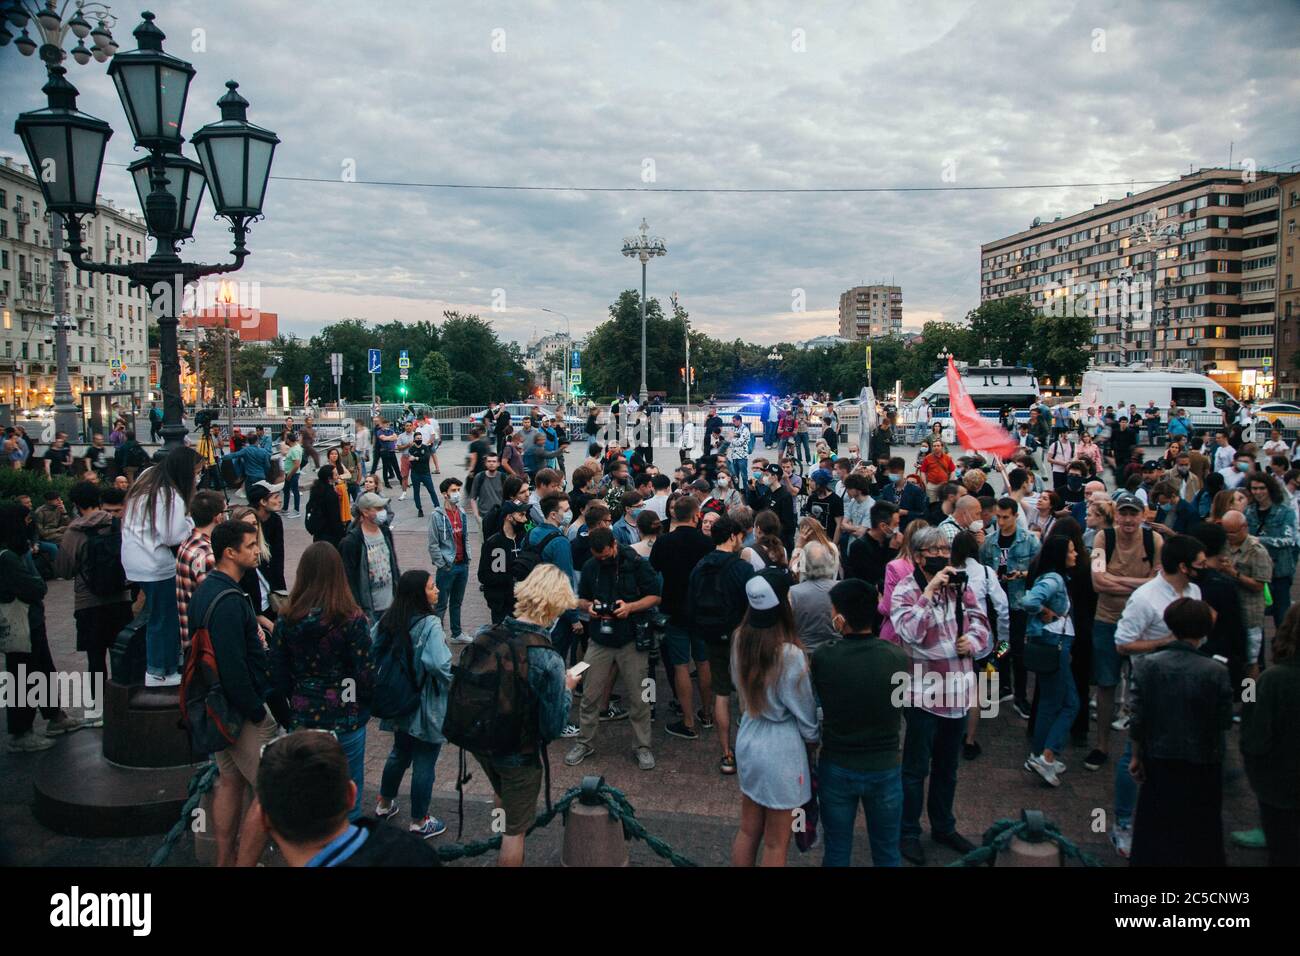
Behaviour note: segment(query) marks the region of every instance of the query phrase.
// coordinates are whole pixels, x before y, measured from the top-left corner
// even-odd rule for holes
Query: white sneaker
[[[401,495],[399,496],[398,501],[405,501],[408,495],[406,491],[403,491]]]
[[[1132,839],[1132,830],[1130,825],[1122,827],[1117,824],[1111,829],[1110,839],[1118,855],[1125,859],[1130,858]]]
[[[1130,721],[1129,715],[1123,714],[1111,722],[1111,728],[1117,731],[1125,731],[1128,729]]]
[[[1039,755],[1031,754],[1025,762],[1024,769],[1037,773],[1048,785],[1059,788],[1060,784],[1054,765],[1048,763]]]
[[[178,672],[161,677],[152,674],[146,673],[145,678],[145,687],[162,687],[179,686],[181,682],[181,676]]]

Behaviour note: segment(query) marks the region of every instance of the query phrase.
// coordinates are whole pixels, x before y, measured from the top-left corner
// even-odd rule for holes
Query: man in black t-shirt
[[[53,442],[44,454],[46,477],[55,477],[64,475],[68,472],[71,456],[71,449],[67,442],[67,434],[63,432],[58,432]]]
[[[831,472],[821,467],[813,471],[811,476],[814,486],[805,503],[803,513],[816,519],[826,531],[830,541],[834,542],[838,540],[840,523],[844,513],[843,500],[831,490],[833,476]]]
[[[471,440],[468,451],[469,461],[467,483],[475,475],[484,470],[487,455],[492,452],[492,445],[489,439],[485,437],[484,431],[481,426],[475,425],[470,431]]]
[[[871,584],[879,590],[883,588],[886,565],[897,556],[901,538],[899,531],[900,516],[898,506],[888,502],[877,502],[869,512],[870,527],[866,534],[850,540],[846,557],[846,577],[858,578]]]

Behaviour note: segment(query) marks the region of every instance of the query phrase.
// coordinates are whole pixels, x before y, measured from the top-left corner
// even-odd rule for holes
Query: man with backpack
[[[693,495],[683,495],[670,505],[672,518],[669,531],[660,535],[651,550],[650,563],[662,577],[662,610],[669,618],[664,639],[664,657],[672,678],[675,697],[681,708],[682,720],[668,726],[669,734],[693,741],[699,737],[695,727],[697,718],[706,730],[712,726],[711,710],[704,706],[697,714],[693,705],[694,695],[690,678],[690,664],[694,659],[700,678],[702,703],[709,703],[703,696],[708,676],[708,655],[702,635],[693,635],[690,630],[689,584],[692,573],[700,561],[713,550],[712,542],[699,531],[699,503]]]
[[[272,695],[267,654],[260,638],[256,613],[239,584],[245,573],[258,567],[261,558],[256,527],[246,522],[227,521],[214,528],[210,540],[216,564],[197,588],[190,604],[191,646],[181,691],[192,739],[198,747],[204,740],[220,744],[213,752],[220,776],[211,805],[217,866],[254,866],[261,856],[268,834],[257,802],[241,817],[245,786],[255,786],[262,750],[278,734],[277,719],[269,710]],[[238,727],[214,728],[193,714],[211,714],[214,706]]]
[[[527,506],[511,500],[500,505],[501,530],[487,539],[483,544],[477,573],[480,586],[489,609],[493,626],[499,623],[514,609],[513,593],[516,582],[523,579],[515,574],[523,569],[517,560],[526,545]]]
[[[1102,529],[1095,538],[1091,558],[1092,581],[1098,597],[1093,628],[1093,682],[1097,689],[1097,744],[1084,761],[1085,769],[1096,771],[1107,761],[1117,685],[1120,683],[1122,659],[1116,647],[1115,639],[1118,623],[1133,592],[1157,574],[1162,538],[1143,526],[1144,507],[1136,495],[1125,492],[1117,498],[1114,527]]]
[[[121,630],[132,621],[132,597],[120,559],[121,543],[120,521],[101,508],[101,489],[87,480],[73,486],[69,495],[79,514],[68,526],[60,542],[53,569],[57,577],[74,580],[74,617],[78,649],[86,652],[89,673],[107,681],[107,655]],[[98,700],[86,706],[88,727],[103,726],[102,701]]]
[[[150,427],[150,442],[156,442],[159,440],[164,419],[162,410],[158,408],[157,403],[152,403],[148,415]]]
[[[650,624],[645,613],[660,603],[660,583],[653,567],[630,548],[619,546],[608,527],[599,527],[590,533],[592,557],[583,565],[578,588],[579,606],[590,615],[588,648],[584,660],[589,666],[580,712],[578,739],[565,758],[566,765],[576,766],[596,750],[593,745],[600,716],[600,706],[613,681],[615,668],[623,678],[630,717],[637,744],[635,754],[640,770],[653,770],[656,762],[650,749],[651,735],[650,704],[642,692],[641,681],[648,671],[648,644],[644,636]]]
[[[722,752],[719,768],[721,773],[729,775],[737,771],[730,739],[730,696],[734,690],[730,674],[731,634],[739,626],[747,607],[746,584],[756,572],[749,562],[739,556],[743,549],[744,529],[728,515],[714,522],[710,535],[714,550],[701,559],[690,574],[687,597],[688,625],[692,646],[701,645],[708,659],[697,664],[702,704],[701,716],[704,726],[715,725]],[[689,673],[687,667],[678,667],[677,674],[679,699],[690,699]]]

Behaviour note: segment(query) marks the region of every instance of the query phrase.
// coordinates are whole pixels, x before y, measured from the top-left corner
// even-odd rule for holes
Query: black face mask
[[[926,558],[924,562],[924,570],[930,574],[935,574],[949,566],[949,559],[944,557],[938,557],[932,556]]]
[[[1070,490],[1079,490],[1083,484],[1083,478],[1076,476],[1067,476],[1067,483]]]

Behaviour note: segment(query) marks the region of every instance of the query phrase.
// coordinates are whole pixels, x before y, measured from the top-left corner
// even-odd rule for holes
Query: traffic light
[[[399,395],[405,398],[407,394],[407,386],[404,382],[399,385],[398,389]]]
[[[690,384],[694,385],[696,374],[696,367],[690,367]],[[679,376],[685,383],[687,371],[686,367],[679,367]]]

